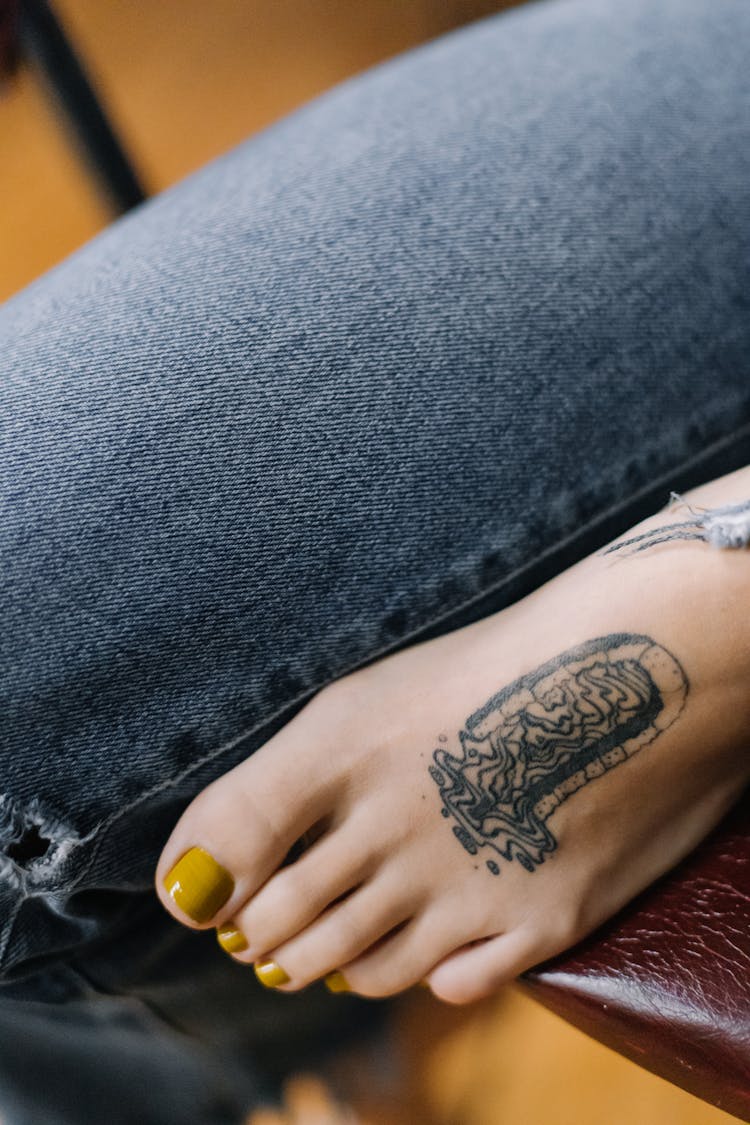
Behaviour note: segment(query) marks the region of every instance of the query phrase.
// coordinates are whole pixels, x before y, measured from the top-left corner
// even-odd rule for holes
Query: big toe
[[[199,793],[183,813],[166,844],[157,865],[155,880],[156,891],[165,908],[184,924],[199,929],[220,925],[232,917],[282,863],[294,844],[330,811],[331,779],[322,762],[309,761],[302,769],[293,741],[273,739],[260,750]],[[310,757],[309,746],[304,753]]]

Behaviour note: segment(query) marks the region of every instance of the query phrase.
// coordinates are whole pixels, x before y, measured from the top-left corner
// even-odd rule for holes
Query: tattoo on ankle
[[[459,734],[461,757],[439,746],[428,771],[440,790],[443,817],[454,819],[453,833],[471,855],[488,846],[506,861],[516,860],[531,873],[558,845],[546,822],[570,795],[637,753],[671,725],[682,711],[689,688],[687,676],[676,658],[646,635],[620,633],[598,638],[566,651],[501,690],[467,719],[465,727]],[[501,872],[496,859],[487,859],[486,866],[495,876]]]
[[[735,504],[697,511],[687,504],[679,494],[673,492],[669,495],[672,501],[686,506],[692,515],[691,519],[656,527],[647,532],[621,540],[603,550],[602,555],[618,552],[627,556],[674,540],[694,540],[703,541],[717,548],[739,549],[750,547],[750,499]]]

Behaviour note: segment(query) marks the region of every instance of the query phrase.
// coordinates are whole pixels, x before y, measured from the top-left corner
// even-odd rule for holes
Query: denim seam
[[[292,706],[313,696],[330,684],[355,671],[362,665],[383,657],[391,650],[418,636],[441,621],[464,609],[515,580],[523,573],[581,536],[656,487],[660,479],[664,481],[737,441],[750,432],[750,421],[730,434],[723,436],[660,475],[629,494],[627,498],[600,512],[568,534],[547,547],[502,578],[443,611],[417,627],[341,670],[336,675],[313,688],[307,688],[261,721],[191,763],[177,774],[160,781],[123,807],[111,814],[78,842],[82,844],[100,834],[111,824],[157,793],[177,784],[192,772],[231,750],[283,714]],[[72,890],[85,876],[95,861],[98,851],[98,843],[87,864],[67,886],[58,888],[58,892]],[[5,949],[0,948],[0,961]]]

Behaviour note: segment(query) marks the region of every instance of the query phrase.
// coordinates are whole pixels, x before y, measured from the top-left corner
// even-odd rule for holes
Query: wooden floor
[[[736,1120],[627,1061],[542,1008],[513,986],[492,1000],[463,1010],[442,1004],[420,988],[409,993],[408,1006],[393,1028],[389,1056],[343,1058],[330,1076],[332,1087],[345,1103],[358,1109],[357,1125],[722,1125]],[[323,1118],[308,1125],[329,1125]]]
[[[151,190],[158,190],[337,81],[383,58],[501,5],[483,0],[182,0],[148,0],[57,0],[56,4],[105,95],[114,118]],[[511,988],[496,1000],[466,1011],[443,1006],[418,989],[393,1029],[387,1058],[362,1054],[341,1060],[329,1077],[340,1095],[357,1106],[361,1125],[713,1125],[734,1120],[671,1086],[583,1036]],[[25,72],[0,101],[0,298],[7,297],[86,240],[110,220],[108,212],[83,169],[36,76]],[[328,1125],[334,1118],[318,1104],[313,1087],[300,1087],[309,1115],[272,1118],[297,1125]]]

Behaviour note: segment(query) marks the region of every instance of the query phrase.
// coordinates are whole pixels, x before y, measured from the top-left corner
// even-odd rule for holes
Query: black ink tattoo
[[[531,873],[558,845],[546,822],[570,795],[643,749],[674,722],[683,708],[689,685],[684,671],[676,658],[646,635],[614,633],[570,649],[503,689],[468,718],[459,736],[462,757],[455,756],[442,746],[435,750],[429,772],[441,791],[443,817],[454,818],[453,834],[472,856],[489,846],[506,861],[516,860]],[[501,874],[496,860],[485,862],[492,874]]]
[[[602,556],[618,552],[624,555],[633,554],[667,542],[678,540],[695,540],[705,542],[715,547],[732,549],[747,548],[750,544],[750,499],[731,505],[697,511],[687,504],[679,494],[673,492],[670,496],[671,500],[686,505],[693,519],[659,526],[648,531],[617,542],[602,551]]]

